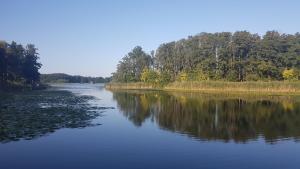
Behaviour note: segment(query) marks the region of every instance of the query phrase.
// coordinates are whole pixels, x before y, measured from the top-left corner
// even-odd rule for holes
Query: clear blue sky
[[[195,0],[92,0],[0,0],[0,39],[10,41],[14,40],[23,44],[32,43],[39,47],[40,60],[43,64],[42,73],[62,72],[71,74],[97,76],[108,76],[114,71],[119,60],[135,46],[140,45],[148,52],[158,47],[160,43],[176,40],[202,32],[209,32],[247,30],[254,33],[264,34],[268,30],[277,30],[283,33],[294,33],[300,31],[300,0],[294,0],[218,0],[209,0],[205,1]]]

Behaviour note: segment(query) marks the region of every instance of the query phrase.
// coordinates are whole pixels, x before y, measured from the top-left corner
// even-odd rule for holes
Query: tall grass
[[[132,82],[128,83],[109,83],[104,86],[108,89],[125,89],[129,90],[140,89],[150,89],[155,90],[153,89],[158,89],[158,87],[156,87],[153,85],[147,83],[139,82]]]
[[[167,90],[190,91],[211,92],[234,93],[247,92],[259,94],[260,93],[277,93],[300,94],[300,82],[298,81],[292,82],[284,81],[256,82],[237,82],[215,81],[202,81],[200,82],[174,82],[160,88],[146,83],[110,83],[106,85],[106,88],[111,89],[150,89]]]
[[[261,82],[236,82],[214,81],[204,81],[202,82],[177,82],[171,83],[165,87],[165,89],[170,90],[180,89],[181,90],[189,90],[208,91],[212,91],[243,92],[258,92],[285,93],[300,92],[300,82],[285,82],[281,81]]]

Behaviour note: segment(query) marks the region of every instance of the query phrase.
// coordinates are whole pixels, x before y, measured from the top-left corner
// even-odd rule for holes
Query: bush
[[[159,75],[159,84],[162,86],[166,85],[171,82],[171,77],[170,73],[169,73],[165,71],[164,72],[160,72]]]
[[[178,81],[183,82],[185,82],[189,80],[189,78],[188,73],[184,72],[180,72],[182,73],[179,73],[178,78],[177,77]]]
[[[258,81],[260,79],[258,75],[256,74],[247,74],[246,77],[246,81]]]
[[[157,72],[153,70],[151,70],[147,68],[145,68],[142,73],[141,76],[141,81],[144,82],[148,83],[155,84],[159,82],[159,76],[158,72]]]
[[[237,72],[236,72],[232,70],[230,71],[229,71],[226,78],[230,81],[238,81],[238,76]]]
[[[299,71],[298,71],[294,69],[285,69],[282,73],[282,75],[284,79],[285,80],[290,80],[288,81],[297,80],[299,79]]]

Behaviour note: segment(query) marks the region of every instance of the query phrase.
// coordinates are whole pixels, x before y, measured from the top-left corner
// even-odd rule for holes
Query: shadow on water
[[[160,128],[170,131],[182,133],[194,138],[202,140],[218,140],[226,142],[233,141],[243,143],[263,137],[267,143],[275,143],[279,140],[288,139],[299,141],[300,131],[300,103],[298,98],[286,96],[268,96],[264,97],[258,96],[228,96],[208,95],[192,93],[172,93],[153,91],[137,92],[139,91],[114,91],[113,98],[117,103],[119,108],[125,116],[137,126],[141,126],[148,119],[158,124]]]
[[[107,108],[105,107],[91,107],[88,103],[88,101],[95,98],[88,96],[76,96],[70,92],[60,90],[53,90],[36,91],[24,93],[20,93],[0,94],[0,143],[4,143],[12,141],[17,141],[21,139],[29,140],[43,136],[62,128],[82,128],[101,124],[93,124],[92,120],[101,115],[102,110]]]

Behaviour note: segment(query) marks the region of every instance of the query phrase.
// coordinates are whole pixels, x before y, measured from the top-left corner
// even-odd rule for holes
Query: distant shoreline
[[[196,92],[209,93],[225,93],[230,94],[243,93],[259,95],[277,94],[282,95],[300,95],[300,82],[296,81],[295,82],[281,81],[259,82],[237,82],[215,81],[205,81],[201,82],[174,82],[169,84],[162,87],[157,86],[147,83],[138,82],[134,83],[107,83],[105,86],[106,89],[111,90],[152,90],[175,91]]]
[[[110,77],[91,77],[75,75],[70,75],[62,73],[54,73],[52,74],[41,74],[41,82],[44,83],[107,83],[111,81]]]

